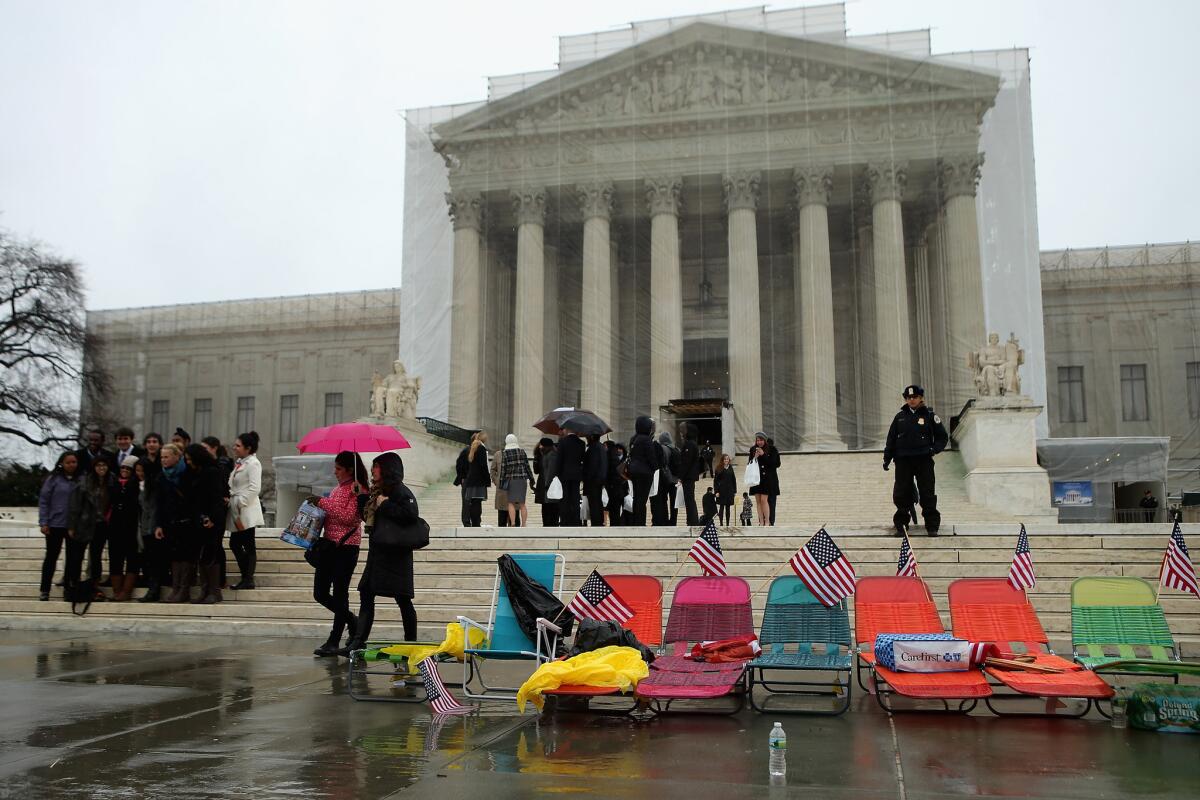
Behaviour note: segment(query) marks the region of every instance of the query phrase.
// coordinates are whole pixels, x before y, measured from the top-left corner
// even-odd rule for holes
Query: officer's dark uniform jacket
[[[940,418],[926,405],[911,410],[906,404],[898,412],[892,422],[888,434],[884,451],[884,463],[888,464],[895,459],[936,455],[946,448],[948,441],[948,434]]]

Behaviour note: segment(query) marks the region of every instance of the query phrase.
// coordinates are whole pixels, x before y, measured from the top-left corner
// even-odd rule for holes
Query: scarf
[[[177,487],[181,486],[181,481],[182,477],[187,470],[186,463],[182,457],[181,457],[174,467],[162,467],[162,475],[166,477],[171,483]]]

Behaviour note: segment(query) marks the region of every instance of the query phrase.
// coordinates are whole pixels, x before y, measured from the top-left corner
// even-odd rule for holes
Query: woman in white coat
[[[233,449],[237,460],[229,477],[229,496],[226,528],[230,531],[229,543],[238,565],[241,578],[238,584],[232,586],[233,590],[246,590],[255,588],[254,576],[256,564],[255,528],[265,524],[260,499],[262,469],[260,461],[255,454],[259,445],[259,434],[252,432],[239,434],[234,443]]]

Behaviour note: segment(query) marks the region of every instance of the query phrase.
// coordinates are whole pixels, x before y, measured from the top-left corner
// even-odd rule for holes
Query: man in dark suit
[[[115,440],[116,446],[115,463],[119,465],[124,463],[126,458],[133,457],[140,459],[145,455],[145,450],[135,443],[135,432],[129,426],[120,426],[115,433]]]
[[[586,453],[586,444],[577,434],[569,433],[560,439],[558,447],[557,474],[562,485],[563,495],[560,505],[560,527],[581,527],[580,507],[581,485],[584,474],[584,464]]]

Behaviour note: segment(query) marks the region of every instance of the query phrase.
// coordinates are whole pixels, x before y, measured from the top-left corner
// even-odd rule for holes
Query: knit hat
[[[519,449],[518,440],[515,434],[509,433],[505,438],[505,449]]]
[[[765,432],[757,431],[754,435],[756,439],[761,437],[765,442],[768,438]]]
[[[129,455],[124,458],[121,462],[120,467],[133,469],[139,460],[137,456]]]

